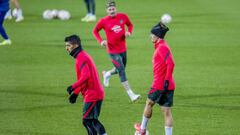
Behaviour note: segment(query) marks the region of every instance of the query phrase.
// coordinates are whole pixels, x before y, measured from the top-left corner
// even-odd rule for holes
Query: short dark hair
[[[76,44],[80,46],[81,46],[81,40],[79,36],[75,34],[73,35],[71,35],[67,37],[65,37],[65,42],[70,42],[72,44]]]
[[[108,0],[106,4],[106,8],[111,7],[111,6],[116,7],[116,5],[115,1],[111,0]]]

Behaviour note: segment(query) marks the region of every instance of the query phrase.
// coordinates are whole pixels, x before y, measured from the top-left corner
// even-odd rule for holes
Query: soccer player
[[[84,0],[86,5],[87,10],[87,14],[83,19],[82,17],[81,21],[86,22],[92,22],[96,21],[95,8],[95,0]]]
[[[101,107],[104,97],[104,92],[103,88],[100,83],[98,73],[95,65],[92,59],[82,48],[81,41],[78,35],[72,35],[70,36],[65,38],[66,49],[69,54],[76,59],[76,63],[75,66],[77,77],[77,81],[73,84],[67,88],[67,92],[68,92],[70,96],[69,98],[69,102],[73,104],[75,103],[80,92],[82,95],[84,100],[83,109],[83,116],[82,121],[88,133],[88,135],[107,135],[104,127],[98,119],[99,114],[100,116]]]
[[[12,10],[17,12],[13,14],[15,14],[14,17],[16,17],[16,21],[15,19],[16,22],[20,22],[24,20],[23,13],[19,3],[18,0],[12,0],[10,1],[14,4],[15,8],[16,9]],[[5,16],[5,19],[12,19],[11,10],[12,9],[9,9]]]
[[[165,122],[165,135],[172,135],[173,118],[172,117],[171,108],[173,104],[173,98],[175,86],[174,80],[173,78],[174,62],[173,58],[172,53],[168,45],[164,39],[164,37],[168,30],[169,30],[167,26],[160,22],[157,25],[152,28],[151,33],[151,39],[155,46],[155,50],[152,61],[153,63],[153,71],[154,77],[152,85],[150,91],[149,89],[148,97],[146,101],[146,103],[143,114],[142,122],[141,124],[139,123],[135,124],[135,128],[139,135],[145,135],[146,130],[148,122],[152,115],[152,109],[155,103],[159,104],[163,113],[164,118]]]
[[[140,98],[140,95],[134,93],[131,88],[127,80],[125,69],[127,60],[126,43],[126,37],[130,36],[132,34],[133,26],[127,15],[123,13],[117,13],[116,10],[116,5],[114,1],[108,1],[106,6],[106,10],[108,14],[109,15],[99,20],[95,27],[93,31],[94,36],[101,45],[102,46],[106,47],[109,55],[114,66],[115,67],[111,70],[107,71],[103,71],[103,75],[104,81],[103,83],[105,87],[109,87],[109,82],[110,76],[115,74],[119,74],[119,75],[121,82],[125,89],[128,95],[133,102]],[[103,28],[106,34],[107,40],[107,41],[102,39],[99,33]],[[127,26],[129,30],[125,31],[125,30],[125,26]]]
[[[0,47],[2,45],[10,45],[11,43],[11,41],[8,36],[3,26],[4,18],[6,14],[9,9],[9,0],[0,0],[0,33],[1,35],[4,39],[5,40],[0,43]]]

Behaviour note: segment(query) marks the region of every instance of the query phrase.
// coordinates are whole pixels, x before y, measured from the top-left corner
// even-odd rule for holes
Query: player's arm
[[[72,86],[73,90],[74,88],[74,93],[77,94],[79,94],[82,89],[81,88],[85,88],[81,86],[85,85],[88,80],[90,76],[90,71],[89,67],[87,63],[82,63],[79,68],[80,68],[81,75],[77,82],[75,82]],[[80,87],[80,89],[75,89],[78,88],[79,88]]]
[[[85,85],[85,84],[88,79],[90,75],[89,71],[90,72],[88,65],[85,63],[81,63],[83,64],[79,66],[80,70],[81,74],[80,72],[81,75],[77,82],[76,82],[67,88],[67,92],[71,95],[73,93],[78,95],[82,89],[80,88],[84,88],[81,86]],[[80,89],[75,89],[78,88]]]
[[[164,90],[168,90],[169,83],[169,79],[170,80],[173,73],[174,67],[175,66],[174,61],[172,57],[172,55],[170,51],[167,47],[162,47],[160,48],[161,56],[166,64],[167,65],[167,69],[166,74],[164,81]]]
[[[101,18],[101,21],[100,19],[96,25],[93,30],[93,34],[95,38],[99,43],[100,44],[103,46],[106,46],[106,41],[102,39],[102,38],[99,32],[103,29],[103,21]]]
[[[131,35],[133,31],[133,25],[128,16],[126,14],[126,24],[128,28],[127,33],[126,31],[126,35],[127,37]]]

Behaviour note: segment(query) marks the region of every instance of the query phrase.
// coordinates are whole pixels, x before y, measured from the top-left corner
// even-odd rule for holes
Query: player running
[[[125,69],[127,61],[126,42],[126,37],[128,37],[132,34],[133,26],[127,15],[123,13],[117,13],[116,10],[116,5],[114,1],[108,1],[106,6],[106,10],[108,14],[109,15],[99,20],[95,27],[93,31],[93,34],[96,39],[101,45],[101,46],[105,46],[109,55],[114,66],[115,67],[111,70],[107,71],[103,71],[103,76],[104,80],[103,83],[105,87],[109,87],[109,80],[111,76],[112,75],[119,74],[120,79],[122,84],[131,100],[133,102],[140,98],[140,95],[134,93],[131,88],[127,80]],[[107,41],[102,39],[99,33],[102,29],[104,29],[107,39]],[[127,26],[128,27],[127,31],[125,30],[125,26]]]
[[[155,46],[155,50],[152,61],[153,63],[153,69],[154,79],[150,91],[149,89],[148,97],[143,114],[142,122],[141,124],[139,123],[135,124],[135,128],[137,133],[140,135],[145,135],[148,122],[152,115],[152,109],[155,103],[159,104],[163,113],[165,122],[165,135],[172,135],[173,118],[172,117],[171,108],[173,104],[173,98],[175,86],[174,80],[173,78],[174,62],[173,58],[172,53],[168,45],[164,39],[164,37],[168,30],[170,29],[161,22],[159,23],[151,29],[151,39]]]
[[[79,93],[83,94],[82,95],[84,100],[83,109],[83,124],[85,127],[88,133],[88,135],[107,135],[104,126],[99,122],[98,117],[100,114],[102,102],[104,98],[104,92],[103,88],[100,83],[98,73],[95,65],[92,59],[82,48],[81,41],[78,35],[72,35],[70,36],[65,38],[66,49],[69,54],[76,59],[76,63],[75,65],[77,77],[77,82],[67,88],[67,92],[68,92],[70,96],[69,98],[69,102],[73,104],[76,102]]]

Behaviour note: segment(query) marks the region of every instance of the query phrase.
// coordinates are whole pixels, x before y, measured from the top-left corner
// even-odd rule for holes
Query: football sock
[[[165,126],[165,135],[172,135],[172,127],[169,127]]]
[[[128,81],[124,81],[126,82],[122,82],[122,84],[124,88],[127,92],[129,95],[130,97],[133,93],[134,94],[131,89],[129,84]]]
[[[141,125],[141,129],[143,129],[143,130],[147,128],[147,126],[149,118],[148,118],[144,116],[143,116]]]

